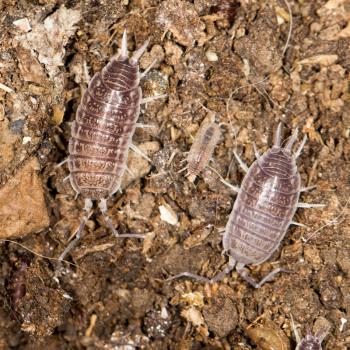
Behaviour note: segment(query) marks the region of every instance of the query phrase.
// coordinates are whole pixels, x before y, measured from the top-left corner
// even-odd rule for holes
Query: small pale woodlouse
[[[257,289],[283,269],[279,268],[272,271],[258,283],[249,275],[244,266],[250,264],[259,264],[267,260],[278,247],[290,224],[301,225],[291,220],[298,208],[319,208],[325,206],[321,204],[310,204],[298,202],[300,193],[315,187],[300,188],[300,175],[297,169],[296,161],[300,154],[307,140],[305,136],[296,153],[292,154],[293,143],[297,140],[298,130],[296,129],[285,146],[281,148],[281,123],[277,129],[273,147],[261,156],[256,152],[256,160],[250,168],[234,153],[237,160],[246,173],[240,188],[230,185],[231,189],[238,193],[223,236],[223,245],[224,251],[229,257],[229,262],[225,269],[210,279],[189,272],[185,272],[169,278],[169,280],[184,276],[207,282],[215,282],[220,280],[235,267],[241,277]]]
[[[187,164],[184,168],[179,171],[180,172],[187,170],[186,177],[192,182],[209,163],[212,158],[213,153],[216,146],[220,138],[221,133],[219,124],[215,122],[214,116],[210,121],[205,120],[200,127],[195,137],[192,145],[185,160]]]
[[[93,205],[93,200],[99,200],[99,207],[107,225],[119,237],[141,237],[140,235],[130,234],[119,235],[112,225],[106,213],[107,209],[106,199],[111,196],[119,190],[122,178],[125,171],[129,148],[139,153],[141,152],[131,143],[140,111],[140,104],[145,103],[164,96],[158,96],[142,99],[142,92],[139,85],[140,79],[146,75],[152,65],[141,74],[139,72],[138,61],[146,49],[149,41],[146,41],[129,59],[127,47],[127,38],[126,31],[124,31],[120,53],[118,57],[114,58],[99,72],[95,74],[83,96],[77,111],[76,118],[72,126],[71,137],[69,141],[69,156],[67,160],[70,173],[69,178],[72,186],[77,194],[81,194],[85,199],[84,211],[86,212],[78,229],[74,240],[72,240],[58,259],[62,260],[78,241],[85,226],[90,211]]]
[[[292,325],[297,344],[295,350],[322,350],[322,343],[328,334],[329,330],[329,326],[321,329],[317,331],[315,335],[312,335],[311,331],[308,328],[307,332],[307,336],[302,339],[301,340],[294,322],[293,317],[292,318]]]
[[[316,335],[312,335],[310,331],[309,331],[306,336],[302,339],[300,339],[298,335],[297,340],[297,345],[295,349],[296,350],[322,350],[322,342],[325,337],[318,333],[314,334]]]

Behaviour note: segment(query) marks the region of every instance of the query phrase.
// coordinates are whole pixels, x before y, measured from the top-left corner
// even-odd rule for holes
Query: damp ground
[[[350,346],[350,220],[349,216],[350,178],[350,94],[349,90],[350,48],[350,3],[341,0],[319,1],[290,1],[293,16],[290,39],[291,18],[285,1],[158,1],[154,0],[114,1],[41,1],[25,2],[5,0],[1,3],[0,34],[0,208],[1,266],[0,349],[186,349],[284,350],[296,348],[292,317],[301,336],[311,331],[328,330],[322,349],[345,350]],[[192,183],[179,170],[200,126],[214,115],[222,133],[210,165],[229,182],[238,186],[244,175],[233,155],[234,149],[249,166],[254,160],[254,141],[261,154],[271,146],[277,125],[282,122],[285,139],[298,127],[300,142],[304,134],[308,139],[298,163],[303,186],[317,185],[315,189],[301,195],[302,202],[326,204],[325,209],[299,209],[294,219],[307,227],[291,226],[277,251],[263,265],[246,267],[257,281],[278,266],[288,270],[256,291],[233,272],[221,282],[212,285],[186,279],[165,282],[167,278],[183,271],[193,272],[210,278],[223,269],[228,260],[222,253],[221,233],[237,196],[220,182],[217,174],[207,167]],[[84,199],[76,196],[66,178],[69,174],[66,165],[56,166],[66,158],[71,124],[81,97],[89,81],[117,52],[125,27],[128,32],[128,47],[131,52],[149,38],[150,44],[139,65],[143,71],[156,58],[156,63],[141,84],[144,96],[167,95],[142,107],[139,122],[151,127],[136,130],[133,141],[153,162],[149,162],[130,151],[128,163],[131,172],[124,175],[122,191],[108,200],[108,213],[117,232],[144,234],[145,240],[113,238],[97,209],[90,217],[80,243],[62,263],[44,257],[58,258],[81,221]]]

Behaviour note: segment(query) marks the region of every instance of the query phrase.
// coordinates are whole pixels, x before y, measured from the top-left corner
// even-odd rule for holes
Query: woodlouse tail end
[[[307,140],[307,136],[305,135],[304,135],[303,139],[296,153],[295,152],[294,158],[297,159],[300,155]]]
[[[283,148],[286,150],[290,152],[291,152],[291,149],[294,143],[297,139],[298,135],[298,129],[297,127],[288,141],[285,147]]]
[[[297,328],[294,322],[294,318],[293,318],[292,314],[290,314],[292,326],[293,331],[295,338],[297,342],[297,344],[299,344],[301,340],[301,339],[298,332]]]
[[[135,51],[130,61],[131,61],[132,64],[137,64],[140,58],[146,50],[147,47],[150,41],[150,39],[147,39],[141,47]]]
[[[125,29],[123,33],[121,49],[120,50],[120,57],[125,58],[129,57],[128,56],[127,41],[127,30]]]
[[[281,137],[282,127],[282,123],[280,122],[277,128],[274,142],[274,147],[279,148],[281,144]]]

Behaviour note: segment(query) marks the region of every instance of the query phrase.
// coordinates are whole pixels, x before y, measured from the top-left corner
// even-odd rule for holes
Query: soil
[[[0,4],[0,210],[1,228],[0,349],[235,349],[295,349],[292,317],[300,335],[305,336],[308,329],[325,334],[323,349],[344,350],[350,348],[350,90],[350,3],[345,0],[290,1],[292,12],[292,29],[289,43],[285,50],[291,21],[285,1],[185,0],[66,1],[48,0],[25,1],[3,0]],[[254,141],[261,154],[271,147],[277,124],[283,122],[284,139],[298,126],[300,142],[304,134],[309,138],[298,161],[303,186],[317,185],[317,189],[301,194],[302,202],[326,204],[323,209],[299,209],[294,219],[307,227],[290,226],[280,248],[262,265],[245,267],[257,281],[276,267],[287,269],[256,291],[234,272],[219,283],[208,284],[185,278],[167,281],[168,277],[186,271],[212,277],[224,268],[229,259],[222,254],[221,230],[226,224],[236,195],[218,180],[218,175],[207,168],[191,183],[180,170],[198,129],[212,111],[221,127],[221,136],[214,151],[212,166],[230,183],[239,186],[244,174],[232,155],[235,149],[249,166],[254,160]],[[82,94],[93,74],[99,71],[119,49],[124,28],[128,30],[128,48],[131,52],[149,38],[151,44],[139,63],[142,71],[156,58],[156,63],[141,84],[144,96],[167,95],[142,107],[139,122],[151,127],[138,129],[132,139],[151,159],[151,163],[130,151],[128,163],[131,171],[124,176],[122,191],[108,200],[108,213],[117,232],[144,234],[146,239],[119,239],[112,236],[97,208],[90,217],[82,239],[61,264],[56,259],[66,247],[83,214],[84,199],[76,196],[66,178],[69,174],[66,164],[57,167],[67,156],[71,125]]]

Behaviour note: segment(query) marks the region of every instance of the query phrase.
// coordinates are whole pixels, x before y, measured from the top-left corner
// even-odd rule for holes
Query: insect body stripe
[[[97,171],[85,170],[83,171],[72,171],[72,173],[77,174],[93,174],[102,175],[113,176],[114,174],[114,172],[109,172]]]
[[[101,129],[97,129],[90,126],[86,126],[86,125],[78,121],[76,121],[72,124],[74,125],[75,124],[86,129],[89,129],[93,131],[98,131],[98,132],[106,135],[115,136],[119,135],[120,133],[108,131]]]
[[[277,171],[282,170],[286,172],[290,171],[290,166],[281,162],[280,161],[275,159],[271,159],[268,164],[271,168],[275,168],[276,170]],[[264,166],[263,170],[269,168],[266,166]],[[260,167],[261,169],[261,166]]]
[[[248,246],[261,252],[266,254],[270,252],[268,251],[267,251],[258,246],[251,243],[243,239],[241,235],[245,233],[245,229],[236,224],[235,223],[232,227],[233,230],[236,226],[237,227],[244,231],[237,230],[235,235],[234,238]]]
[[[262,172],[269,176],[274,175],[280,175],[278,169],[271,167],[266,166],[262,167],[259,163],[258,161],[258,165]],[[280,176],[281,179],[288,179],[294,177],[292,176],[286,176],[284,177]],[[275,170],[276,171],[269,172],[266,170],[269,169]],[[284,172],[283,175],[285,174]]]
[[[281,220],[282,223],[284,221],[283,217],[277,216],[266,212],[259,209],[260,208],[255,208],[246,203],[245,202],[245,207],[250,209],[252,212],[256,211],[261,214],[271,219],[274,219]]]
[[[254,238],[258,238],[263,240],[267,238],[258,234],[257,232],[247,228],[237,222],[238,223],[235,223],[236,226],[241,229],[245,231],[244,232],[248,234]],[[267,239],[268,241],[272,242],[276,241],[272,239]],[[239,221],[238,219],[237,221]]]
[[[265,199],[266,204],[271,205],[278,207],[282,209],[290,209],[290,206],[288,205],[282,205],[272,201],[267,197],[261,197]],[[255,199],[257,202],[259,198],[256,197],[247,191],[242,187],[241,190],[242,192],[251,198]]]
[[[278,161],[278,162],[287,166],[290,167],[290,163],[289,165],[288,161],[286,161],[286,158],[281,156],[277,154],[273,154],[273,158],[272,156],[271,159],[274,159]]]
[[[271,188],[271,191],[278,194],[287,195],[294,195],[300,193],[297,191],[290,192],[286,192],[276,189],[277,188],[273,188],[272,190]],[[255,179],[250,180],[252,181],[251,183],[258,187],[263,188],[264,186],[258,182],[255,181]]]
[[[267,229],[268,230],[272,231],[276,231],[279,229],[280,225],[279,226],[275,226],[267,224],[266,222],[258,221],[260,220],[255,220],[251,218],[247,215],[240,211],[236,211],[237,215],[238,215],[242,217],[247,220],[252,220],[250,221],[251,225],[253,222],[257,225],[259,225]]]

